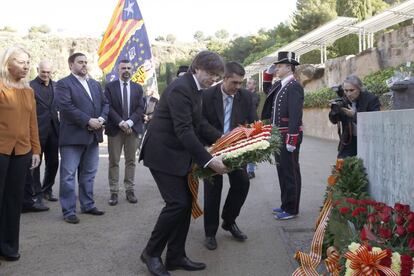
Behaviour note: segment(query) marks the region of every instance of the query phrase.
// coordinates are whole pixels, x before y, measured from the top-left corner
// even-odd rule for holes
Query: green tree
[[[336,17],[335,4],[336,4],[335,0],[297,0],[297,11],[294,13],[292,26],[295,31],[301,36],[313,30],[331,20]]]
[[[343,16],[354,17],[358,18],[360,21],[371,16],[372,16],[372,9],[371,0],[337,0],[336,5],[336,11],[339,16]]]
[[[224,29],[222,29],[215,32],[215,37],[219,39],[224,40],[228,39],[229,35],[229,33]]]
[[[166,41],[172,44],[174,44],[176,40],[176,37],[172,34],[167,34],[166,39]]]
[[[165,37],[161,36],[159,36],[155,38],[155,41],[165,41]]]
[[[1,32],[15,32],[17,31],[13,28],[9,26],[4,26],[4,27],[0,29]]]
[[[29,28],[29,33],[42,33],[47,34],[45,33],[50,33],[51,30],[49,26],[45,25],[41,25],[39,26],[33,26]]]
[[[203,32],[201,31],[197,31],[193,34],[195,35],[193,36],[196,41],[200,43],[203,41],[204,41],[205,37]]]

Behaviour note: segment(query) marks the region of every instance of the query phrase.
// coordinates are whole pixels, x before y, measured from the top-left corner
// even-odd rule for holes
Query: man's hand
[[[101,128],[102,126],[101,121],[100,123],[99,119],[95,118],[91,118],[88,123],[88,129],[93,130],[97,130]]]
[[[295,146],[288,144],[286,144],[286,147],[287,151],[291,152],[295,152],[293,151],[297,148]]]
[[[130,134],[132,131],[132,130],[126,121],[121,121],[119,124],[119,126],[123,132],[128,133],[126,134]]]
[[[39,166],[40,164],[40,155],[38,154],[33,154],[32,156],[32,160],[30,169],[33,169]]]
[[[145,114],[143,116],[144,122],[148,122],[149,120],[149,116]]]
[[[347,117],[354,118],[355,114],[355,113],[352,109],[343,107],[341,109],[342,114],[346,115]]]
[[[214,157],[210,162],[208,166],[209,167],[214,171],[221,175],[229,172],[228,168],[224,165],[222,158],[222,156],[218,156],[220,157]]]

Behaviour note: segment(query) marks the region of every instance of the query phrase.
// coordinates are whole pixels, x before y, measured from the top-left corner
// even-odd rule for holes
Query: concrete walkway
[[[73,275],[86,276],[125,275],[149,275],[139,257],[148,239],[163,202],[148,169],[139,164],[137,168],[136,183],[136,192],[139,202],[135,205],[129,204],[124,197],[124,193],[120,193],[120,203],[114,207],[106,205],[109,194],[107,180],[108,165],[105,148],[101,148],[101,153],[99,173],[96,179],[95,190],[96,205],[107,212],[101,217],[79,214],[80,224],[73,225],[63,222],[59,203],[47,203],[51,208],[50,212],[22,214],[20,242],[21,261],[15,262],[7,262],[0,260],[0,276]],[[212,252],[204,248],[203,243],[204,235],[202,218],[192,222],[187,242],[187,253],[192,259],[205,262],[207,266],[206,270],[199,272],[174,271],[171,275],[240,275],[251,276],[290,275],[296,267],[293,255],[297,249],[303,249],[308,253],[311,238],[313,234],[312,230],[321,205],[326,183],[326,179],[336,158],[336,142],[305,137],[300,156],[303,184],[300,216],[296,219],[282,222],[273,219],[271,208],[279,205],[279,191],[275,166],[268,164],[260,164],[256,174],[256,178],[252,180],[250,192],[241,214],[237,221],[239,226],[248,236],[248,240],[242,243],[233,240],[229,233],[219,229],[217,236],[218,249]],[[223,199],[227,192],[223,190]]]

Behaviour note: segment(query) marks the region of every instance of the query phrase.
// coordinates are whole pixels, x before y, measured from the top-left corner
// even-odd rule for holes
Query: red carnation
[[[400,259],[401,261],[401,268],[400,275],[403,276],[411,276],[411,272],[413,267],[413,264],[412,257],[407,255],[401,255]]]
[[[408,233],[413,233],[414,231],[414,223],[412,222],[410,222],[407,227],[407,229],[406,229]]]
[[[373,223],[377,222],[376,221],[376,218],[375,213],[371,213],[373,214],[369,214],[367,218],[368,222]]]
[[[358,200],[353,198],[346,198],[346,202],[350,203],[351,204],[358,204]]]
[[[398,225],[396,229],[396,234],[401,237],[402,235],[403,237],[406,233],[405,229],[402,225]]]
[[[414,237],[410,238],[409,243],[408,241],[408,246],[411,251],[414,251]]]
[[[348,213],[350,209],[347,207],[341,207],[339,210],[341,214],[347,214]]]
[[[389,239],[392,235],[392,231],[391,230],[387,228],[381,227],[379,230],[379,236],[385,239]]]
[[[381,219],[381,221],[383,221],[385,223],[389,222],[389,221],[391,217],[392,216],[388,213],[379,213],[379,215]]]
[[[352,217],[357,217],[360,213],[360,212],[359,208],[357,208],[351,213]]]
[[[404,209],[404,205],[399,203],[395,203],[394,209],[398,212],[402,212]]]
[[[403,225],[405,222],[405,220],[402,216],[398,215],[395,220],[395,223],[398,225]]]
[[[407,217],[407,220],[411,222],[414,222],[414,213],[412,212],[410,212]]]

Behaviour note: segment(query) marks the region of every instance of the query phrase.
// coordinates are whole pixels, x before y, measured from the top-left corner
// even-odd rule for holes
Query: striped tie
[[[230,131],[231,114],[233,101],[233,97],[228,95],[225,99],[224,116],[224,128],[223,130],[224,134],[225,134]]]

